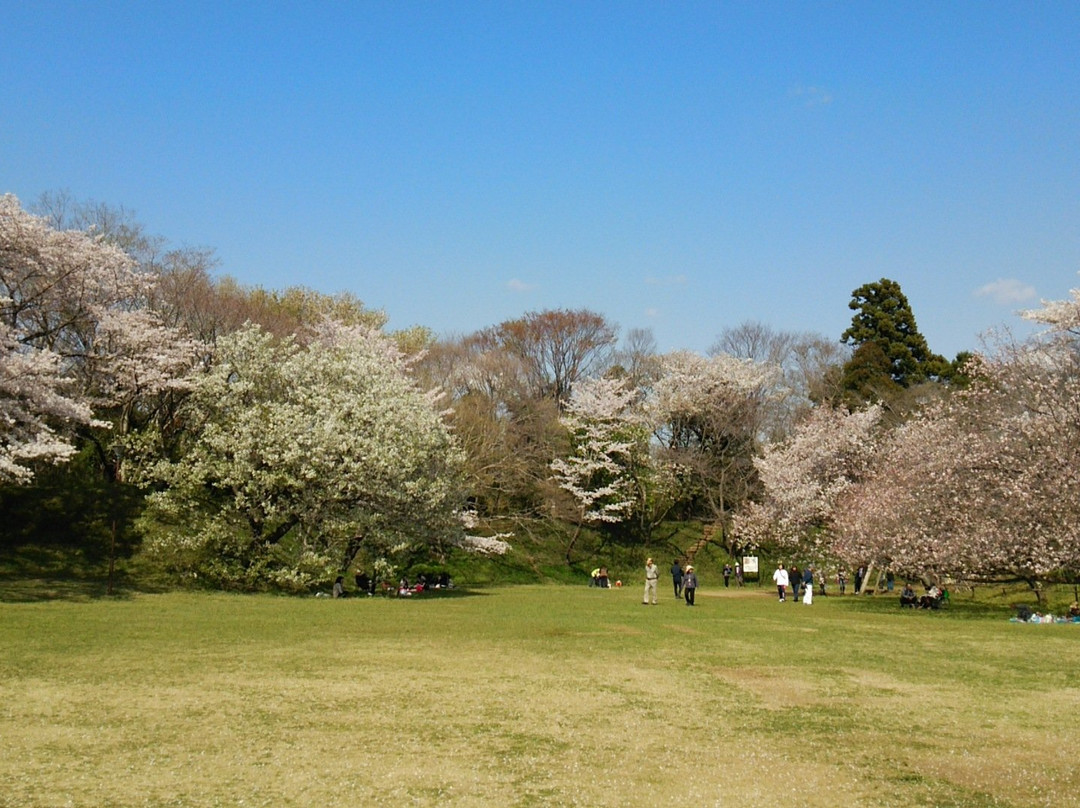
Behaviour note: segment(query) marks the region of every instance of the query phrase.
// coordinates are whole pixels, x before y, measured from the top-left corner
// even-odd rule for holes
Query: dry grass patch
[[[1070,635],[1008,634],[1005,621],[910,620],[908,615],[870,614],[851,602],[786,610],[767,595],[718,597],[689,610],[675,600],[642,610],[638,593],[547,587],[523,587],[449,599],[331,601],[179,594],[127,601],[0,606],[0,806],[304,806],[333,802],[373,805],[651,806],[672,796],[699,805],[991,806],[1066,805],[1080,787],[1065,750],[1080,741],[1072,716],[1080,695],[1068,682]]]

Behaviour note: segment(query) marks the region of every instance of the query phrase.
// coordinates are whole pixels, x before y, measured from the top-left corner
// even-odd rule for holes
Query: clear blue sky
[[[351,292],[388,314],[393,329],[421,323],[441,334],[469,332],[536,309],[586,307],[602,313],[622,328],[651,327],[662,349],[706,350],[723,327],[749,320],[837,337],[849,323],[851,290],[883,276],[899,281],[933,350],[948,355],[977,346],[977,334],[996,324],[1019,325],[1014,313],[1080,284],[1080,2],[473,2],[64,2],[0,0],[0,189],[30,203],[45,190],[132,208],[149,229],[180,245],[214,247],[224,272],[247,284]]]

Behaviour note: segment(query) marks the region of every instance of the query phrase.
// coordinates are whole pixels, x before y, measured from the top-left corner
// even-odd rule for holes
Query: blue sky
[[[544,308],[591,308],[623,328],[652,328],[661,349],[707,350],[722,328],[750,320],[838,337],[849,323],[851,290],[885,276],[900,282],[932,349],[947,356],[978,346],[978,334],[1001,323],[1027,333],[1014,314],[1080,284],[1080,2],[721,3],[639,2],[72,3],[0,1],[0,188],[28,204],[47,190],[124,206],[175,245],[214,247],[224,272],[247,284],[350,292],[389,315],[392,329],[422,324],[441,334],[465,333]]]

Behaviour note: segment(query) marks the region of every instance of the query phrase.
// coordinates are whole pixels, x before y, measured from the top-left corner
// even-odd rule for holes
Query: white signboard
[[[754,556],[747,556],[742,559],[744,573],[758,573],[758,557]]]

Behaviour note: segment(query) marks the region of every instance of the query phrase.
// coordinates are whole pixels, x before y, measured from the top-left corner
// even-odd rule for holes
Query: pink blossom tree
[[[92,382],[87,373],[87,363],[101,319],[110,314],[121,317],[144,301],[150,280],[136,271],[135,262],[120,249],[83,232],[54,230],[46,220],[25,212],[13,195],[0,196],[0,414],[0,479],[26,481],[32,478],[32,460],[64,461],[73,453],[72,432],[75,427],[94,425]]]
[[[842,498],[835,549],[845,557],[874,559],[908,575],[935,579],[947,577],[970,581],[1025,580],[1038,592],[1042,581],[1061,570],[1080,569],[1080,552],[1075,538],[1080,534],[1080,508],[1074,495],[1080,484],[1080,376],[1076,353],[1056,338],[1003,349],[997,357],[982,359],[972,370],[974,381],[969,389],[960,391],[893,431],[876,456],[869,478]]]
[[[882,411],[876,406],[852,413],[842,408],[819,406],[808,413],[788,438],[768,446],[754,462],[762,489],[761,499],[747,504],[735,518],[735,530],[745,542],[757,545],[770,544],[786,549],[801,549],[816,553],[831,554],[835,533],[834,525],[839,501],[850,488],[863,480],[869,469],[876,446]]]

